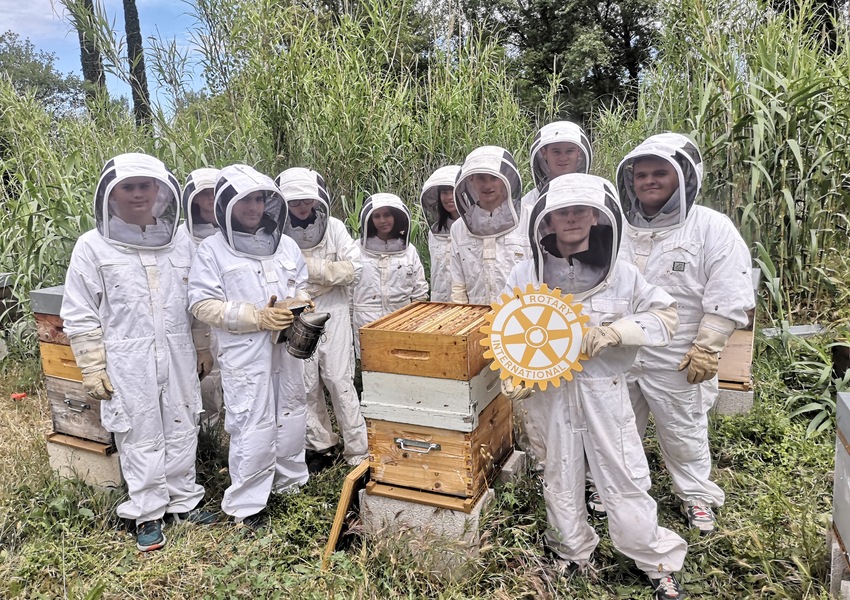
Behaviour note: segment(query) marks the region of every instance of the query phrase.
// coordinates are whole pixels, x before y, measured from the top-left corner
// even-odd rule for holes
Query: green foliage
[[[548,0],[501,0],[495,2],[480,0],[464,0],[462,6],[472,29],[502,38],[514,49],[512,65],[524,105],[535,112],[553,74],[560,79],[558,94],[563,104],[563,112],[557,116],[561,118],[568,116],[581,123],[594,109],[625,99],[630,105],[636,101],[638,80],[641,71],[650,64],[652,45],[660,10],[657,0],[608,0],[601,2],[574,0],[563,2]]]
[[[32,94],[38,102],[44,105],[49,112],[60,115],[79,109],[83,104],[84,97],[82,83],[77,77],[71,74],[61,74],[55,67],[56,56],[52,53],[37,51],[29,38],[21,40],[19,35],[11,31],[0,33],[0,78],[8,78],[15,90],[20,94]]]
[[[830,299],[845,287],[848,270],[847,258],[848,202],[846,174],[850,171],[850,154],[846,150],[850,118],[850,45],[844,34],[833,53],[824,52],[824,42],[811,27],[811,5],[804,0],[799,4],[798,19],[774,12],[762,3],[744,5],[717,1],[689,0],[669,5],[657,60],[642,82],[640,102],[634,115],[618,108],[602,111],[594,123],[594,140],[623,139],[623,132],[628,132],[627,146],[633,146],[644,134],[667,130],[687,132],[699,142],[705,159],[704,202],[734,218],[746,239],[758,248],[757,260],[767,276],[770,292],[764,299],[769,317],[793,322],[831,314]]]

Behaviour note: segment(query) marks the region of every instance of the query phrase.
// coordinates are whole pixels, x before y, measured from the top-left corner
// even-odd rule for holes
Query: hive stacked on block
[[[87,395],[82,385],[82,374],[76,363],[59,314],[62,302],[63,286],[31,291],[30,300],[36,323],[45,381],[53,426],[53,430],[47,437],[51,467],[62,476],[75,476],[93,485],[118,486],[122,481],[112,434],[102,427],[100,417],[101,402]]]
[[[371,480],[383,484],[473,499],[484,491],[512,450],[512,405],[500,392],[499,372],[489,369],[490,360],[484,358],[480,328],[490,307],[421,302],[412,304],[360,329],[363,390],[362,409],[368,425]]]

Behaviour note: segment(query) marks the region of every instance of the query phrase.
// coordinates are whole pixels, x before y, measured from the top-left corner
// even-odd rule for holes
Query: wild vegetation
[[[51,425],[34,355],[37,346],[27,302],[30,289],[61,283],[76,236],[92,227],[91,197],[102,163],[119,152],[144,151],[162,158],[180,178],[196,167],[246,162],[272,175],[292,165],[310,165],[325,174],[334,197],[334,212],[354,228],[359,204],[369,192],[395,191],[418,213],[419,186],[435,167],[460,160],[474,146],[497,143],[513,151],[529,186],[528,144],[540,122],[577,115],[567,92],[577,84],[559,69],[519,90],[516,77],[541,57],[522,54],[498,21],[484,32],[439,1],[428,12],[412,1],[300,2],[197,0],[196,52],[190,55],[170,41],[151,40],[146,54],[148,75],[163,88],[161,106],[151,106],[150,125],[138,126],[128,104],[89,87],[85,109],[56,111],[35,86],[20,88],[21,78],[0,68],[0,272],[12,272],[23,316],[1,322],[12,353],[0,366],[0,461],[6,474],[0,485],[0,596],[28,598],[178,598],[299,597],[416,598],[649,597],[645,582],[605,540],[598,551],[596,574],[589,578],[559,576],[542,553],[543,505],[533,476],[501,489],[485,520],[485,543],[463,578],[416,565],[391,538],[379,543],[362,541],[355,526],[328,572],[317,567],[344,472],[340,466],[313,480],[301,495],[274,500],[271,532],[255,540],[227,526],[172,531],[166,551],[140,557],[117,525],[113,511],[119,495],[52,478],[42,436]],[[831,372],[830,347],[846,328],[850,197],[850,43],[846,20],[822,25],[823,1],[730,3],[716,0],[659,3],[652,50],[628,94],[620,88],[589,108],[584,123],[594,142],[595,173],[611,178],[625,150],[649,134],[669,129],[690,134],[700,143],[706,161],[703,202],[729,215],[740,227],[764,276],[756,321],[786,329],[784,336],[757,342],[756,408],[744,417],[714,417],[711,432],[718,478],[728,494],[720,535],[693,541],[683,580],[695,596],[707,598],[824,598],[833,444],[834,393],[849,382]],[[82,38],[96,41],[106,71],[128,80],[122,39],[98,16],[79,20]],[[216,505],[227,482],[219,437],[205,436],[201,468],[211,507]],[[683,531],[656,446],[648,442],[662,522]],[[801,341],[786,334],[788,326],[813,321],[831,326],[823,337]],[[186,67],[199,60],[208,85],[201,92],[186,89]],[[23,402],[8,399],[18,390],[30,393]],[[465,2],[465,14],[473,14],[477,3]],[[427,257],[421,231],[415,241]]]

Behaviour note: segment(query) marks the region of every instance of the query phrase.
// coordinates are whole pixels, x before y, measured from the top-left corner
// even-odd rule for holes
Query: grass
[[[435,564],[436,547],[412,556],[403,543],[404,532],[376,540],[363,538],[356,517],[351,517],[342,550],[333,556],[330,570],[321,571],[320,563],[345,471],[341,464],[312,479],[300,495],[272,498],[271,528],[256,538],[225,522],[204,529],[187,525],[167,529],[168,544],[162,552],[137,553],[131,535],[119,527],[114,511],[122,493],[97,491],[76,481],[54,479],[48,465],[43,436],[51,427],[45,394],[32,363],[9,363],[0,378],[0,466],[5,474],[0,486],[0,598],[301,598],[649,598],[649,588],[631,563],[613,550],[603,522],[596,525],[602,539],[595,558],[596,570],[587,577],[563,578],[541,551],[546,512],[536,481],[526,473],[517,484],[498,487],[495,501],[483,518],[481,551],[462,576],[453,577]],[[645,442],[653,474],[652,494],[659,502],[660,522],[686,536],[691,544],[682,578],[694,598],[827,598],[827,571],[825,535],[829,522],[834,435],[807,435],[806,420],[789,418],[784,402],[793,355],[761,343],[754,371],[759,384],[755,409],[743,416],[712,418],[711,435],[718,483],[727,491],[727,503],[720,513],[720,532],[706,539],[686,532],[654,439]],[[216,509],[227,481],[221,435],[204,435],[199,449],[199,478],[207,489],[207,506]],[[26,400],[10,400],[10,392],[27,391]]]

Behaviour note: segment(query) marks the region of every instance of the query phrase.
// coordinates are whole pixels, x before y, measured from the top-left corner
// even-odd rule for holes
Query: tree
[[[81,62],[83,75],[86,83],[86,96],[90,101],[98,94],[106,91],[104,68],[101,54],[92,36],[88,32],[88,28],[75,21],[78,17],[94,20],[94,9],[93,0],[79,0],[80,13],[72,13],[72,19],[77,30],[81,49]]]
[[[152,120],[152,111],[147,83],[142,38],[140,28],[138,11],[134,0],[123,0],[128,58],[130,69],[130,81],[134,113],[137,126],[148,125]]]
[[[657,0],[514,0],[465,0],[466,19],[478,30],[500,36],[512,48],[520,93],[526,105],[535,106],[549,90],[553,76],[560,82],[557,91],[572,118],[581,120],[599,103],[609,103],[615,100],[634,101],[639,74],[651,59],[653,24],[658,14]]]
[[[83,85],[79,78],[71,74],[62,74],[55,68],[56,54],[37,50],[29,39],[21,40],[19,35],[10,30],[0,34],[0,74],[9,78],[15,90],[22,94],[31,93],[51,112],[59,114],[80,108],[83,104]]]

